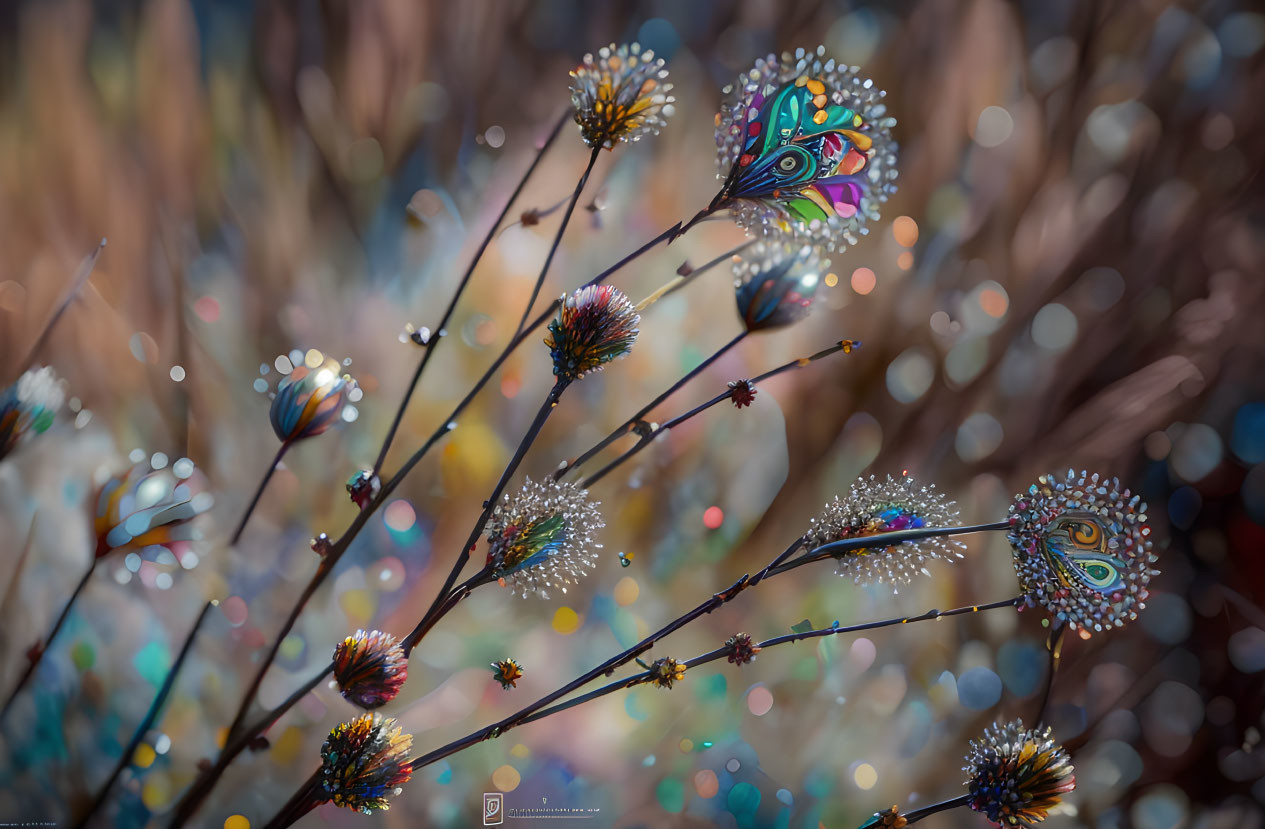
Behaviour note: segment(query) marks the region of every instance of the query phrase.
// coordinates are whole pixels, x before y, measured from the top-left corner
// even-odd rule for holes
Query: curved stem
[[[321,770],[317,769],[296,791],[290,799],[272,819],[265,825],[265,829],[286,829],[327,799],[322,796],[321,785]]]
[[[29,655],[27,666],[8,695],[0,711],[0,721],[6,716],[18,695],[33,676],[48,649],[68,618],[69,612],[88,584],[95,570],[96,559],[95,557],[83,575],[45,638],[34,647],[39,648]]]
[[[1062,646],[1067,627],[1063,622],[1056,620],[1053,627],[1050,631],[1047,641],[1048,660],[1045,685],[1036,717],[1033,722],[1034,726],[1039,726],[1044,719],[1050,701],[1054,678],[1059,666]]]
[[[574,211],[576,204],[588,180],[601,152],[601,147],[593,148],[586,167],[571,196],[547,256],[536,280],[521,318],[515,330],[516,335],[522,330],[538,297],[553,259]]]
[[[96,261],[108,241],[103,237],[97,246],[82,264],[70,287],[49,318],[15,370],[19,375],[32,364],[60,319],[88,280],[95,267]]]
[[[558,480],[569,472],[581,466],[607,446],[635,429],[643,423],[643,419],[646,415],[703,372],[748,336],[750,332],[746,329],[719,348],[634,414],[626,421],[607,436],[581,455],[573,462],[560,466],[553,474],[554,480]]]
[[[444,584],[430,607],[414,629],[404,640],[403,648],[406,658],[438,616],[440,610],[448,599],[455,583],[470,556],[470,551],[474,548],[496,505],[522,460],[556,406],[561,395],[570,381],[559,379],[551,388],[535,417],[504,470],[490,497],[485,501],[483,510],[471,531]]]
[[[284,456],[292,444],[288,441],[283,441],[270,465],[260,481],[254,494],[229,540],[230,546],[235,546],[240,539],[250,518],[260,501],[268,483],[276,471]]]
[[[971,799],[971,795],[967,794],[915,810],[904,815],[908,824],[913,824],[933,814],[967,805]]]
[[[78,828],[86,826],[88,822],[106,802],[110,789],[125,769],[130,766],[134,755],[145,736],[153,726],[173,688],[180,671],[210,610],[218,602],[210,601],[204,605],[183,643],[176,659],[169,669],[164,681],[147,712],[124,748],[117,763],[87,810],[74,825]]]
[[[983,524],[955,527],[929,527],[891,532],[845,539],[827,544],[808,551],[803,556],[786,562],[773,569],[771,574],[785,572],[807,564],[827,558],[835,558],[844,553],[881,546],[887,546],[939,536],[948,536],[993,531],[1001,531],[1009,529],[1009,522],[1004,521]]]
[[[414,770],[427,766],[482,741],[499,737],[515,726],[536,721],[608,694],[651,681],[655,671],[647,671],[613,682],[573,699],[548,708],[543,707],[585,683],[578,680],[497,723],[432,751],[414,760],[411,765]],[[946,611],[931,610],[921,615],[902,617],[844,627],[832,627],[793,633],[768,639],[755,645],[761,650],[804,640],[858,632],[1013,606],[1024,600],[1021,596],[993,603],[967,606]],[[686,668],[693,668],[729,656],[732,650],[728,645],[685,661]],[[593,678],[604,670],[605,664],[579,678]],[[748,580],[745,576],[729,590],[744,589]],[[694,618],[701,613],[691,612]]]
[[[596,472],[583,480],[581,486],[587,489],[644,449],[659,435],[665,433],[722,402],[731,399],[734,390],[730,389],[685,413],[667,421],[654,431],[641,436],[637,443]],[[850,340],[843,340],[830,347],[805,358],[798,358],[750,379],[753,385],[788,371],[805,367],[822,358],[840,352],[848,353],[860,344]],[[555,473],[555,477],[566,472],[565,468]]]
[[[477,266],[512,206],[517,201],[530,178],[566,123],[572,119],[572,112],[569,108],[558,120],[522,177],[477,249],[432,334],[432,339],[425,344],[423,353],[393,419],[373,468],[373,474],[380,474],[382,467],[412,396],[438,343],[445,335],[446,328],[454,313],[458,303],[468,285]]]

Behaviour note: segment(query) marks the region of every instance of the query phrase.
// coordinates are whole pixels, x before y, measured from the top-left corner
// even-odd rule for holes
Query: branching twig
[[[589,488],[615,469],[630,459],[651,443],[654,439],[720,403],[730,399],[734,393],[732,388],[681,415],[667,421],[654,430],[647,430],[634,445],[582,482],[581,487]],[[843,351],[847,353],[860,344],[849,340],[845,340],[805,358],[798,358],[753,378],[749,382],[756,384],[788,371],[805,367],[822,358]],[[555,473],[555,478],[565,473],[566,467]]]
[[[538,151],[496,219],[481,242],[438,322],[429,341],[425,343],[423,352],[413,376],[398,407],[374,465],[373,474],[380,474],[383,465],[411,398],[440,339],[444,337],[446,329],[465,290],[468,285],[477,266],[493,239],[497,228],[501,224],[565,124],[572,118],[572,112],[569,108],[559,119]]]

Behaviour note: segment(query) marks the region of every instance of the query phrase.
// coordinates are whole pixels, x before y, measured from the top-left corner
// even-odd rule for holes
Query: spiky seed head
[[[400,787],[411,778],[412,770],[409,764],[412,736],[401,732],[394,719],[384,718],[379,714],[366,713],[354,720],[335,726],[322,746],[321,787],[327,799],[337,805],[367,814],[390,809],[388,796],[400,794]]]
[[[604,526],[596,501],[589,500],[587,491],[571,483],[546,478],[540,481],[527,478],[517,493],[506,493],[491,515],[486,530],[488,545],[487,562],[500,582],[524,596],[532,592],[548,599],[548,591],[556,587],[564,593],[594,566],[602,545],[596,541],[596,532]]]
[[[664,60],[635,42],[630,44],[611,44],[594,54],[586,54],[583,60],[571,73],[571,95],[575,120],[588,147],[612,149],[620,141],[636,141],[648,134],[657,135],[674,111],[674,101]]]
[[[1011,544],[1015,569],[1030,607],[1040,606],[1085,636],[1123,626],[1144,609],[1151,578],[1157,575],[1145,504],[1115,479],[1068,469],[1066,476],[1044,475],[1025,493],[1017,495],[1009,510]]]
[[[407,661],[402,648],[395,638],[381,631],[358,630],[354,635],[347,637],[336,646],[334,654],[334,674],[343,696],[354,704],[366,709],[375,709],[394,699],[407,679]]]
[[[960,524],[954,504],[932,485],[919,486],[912,477],[902,474],[898,479],[889,475],[881,480],[872,475],[854,482],[844,497],[835,497],[813,521],[810,530],[804,536],[805,547],[810,550],[832,542],[890,532],[928,527],[952,527]],[[859,584],[887,584],[895,587],[909,583],[915,575],[931,575],[926,565],[933,560],[952,560],[961,558],[962,543],[952,536],[933,536],[889,546],[851,550],[839,554],[837,572]]]
[[[1025,827],[1044,820],[1049,813],[1075,786],[1074,770],[1069,756],[1064,748],[1053,740],[1051,729],[1026,729],[1020,719],[1007,723],[995,723],[986,729],[981,739],[971,741],[963,769],[969,776],[967,782],[971,797],[968,805],[998,825],[1008,827]]]

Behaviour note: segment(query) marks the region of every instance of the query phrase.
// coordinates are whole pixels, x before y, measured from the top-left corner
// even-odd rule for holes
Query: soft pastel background
[[[1260,733],[1265,671],[1265,349],[1261,167],[1265,149],[1265,18],[1247,2],[697,2],[76,2],[0,4],[0,366],[6,383],[87,251],[109,237],[93,277],[38,358],[63,374],[80,410],[0,464],[0,546],[6,590],[0,670],[7,685],[88,562],[92,483],[137,447],[195,459],[218,498],[202,564],[167,581],[156,565],[103,567],[3,729],[0,819],[66,822],[108,773],[205,598],[221,599],[164,715],[107,806],[102,824],[158,827],[227,722],[257,656],[316,564],[307,539],[341,532],[354,513],[342,483],[372,460],[419,352],[396,332],[436,321],[463,265],[567,100],[567,72],[586,50],[634,37],[669,58],[678,110],[662,135],[603,155],[545,287],[552,298],[706,204],[715,190],[712,126],[720,89],[762,53],[820,43],[886,87],[903,149],[899,191],[864,244],[837,257],[815,314],[796,328],[750,339],[660,409],[662,419],[713,395],[727,383],[850,336],[865,346],[763,385],[752,409],[714,408],[595,487],[608,521],[602,565],[576,590],[545,602],[486,587],[452,613],[415,653],[406,689],[390,707],[423,752],[518,708],[767,561],[858,474],[909,472],[952,493],[967,521],[996,520],[1040,472],[1076,466],[1118,475],[1150,501],[1164,572],[1148,612],[1126,631],[1068,643],[1051,719],[1061,739],[1096,728],[1075,759],[1079,788],[1049,827],[1261,827],[1265,788]],[[486,791],[506,791],[507,806],[600,807],[592,826],[855,826],[877,808],[957,796],[966,742],[997,716],[1033,716],[1045,639],[1038,614],[1001,612],[780,648],[737,670],[722,662],[694,671],[671,693],[643,686],[517,731],[420,772],[386,814],[368,818],[324,806],[304,826],[470,826]],[[296,627],[260,696],[273,705],[325,663],[335,640],[363,625],[404,633],[429,601],[550,381],[546,350],[534,341],[521,350],[361,537]],[[860,621],[1013,596],[1017,588],[1003,537],[970,537],[966,558],[893,595],[834,578],[829,563],[776,579],[667,640],[653,655],[700,654],[741,628],[764,639],[801,622]],[[571,390],[521,470],[537,476],[582,450],[738,331],[727,268],[719,268],[646,312],[634,354]],[[388,471],[425,438],[509,337],[557,224],[556,212],[534,227],[508,226],[490,249],[407,416]],[[276,445],[256,381],[280,353],[313,347],[349,359],[365,391],[357,421],[293,450],[237,549],[223,546]],[[270,731],[271,748],[239,759],[199,817],[203,827],[261,825],[315,767],[323,735],[353,708],[323,686]],[[614,281],[635,298],[742,241],[737,229],[717,221],[642,260]],[[569,126],[512,215],[565,198],[587,155]],[[528,670],[517,691],[502,692],[486,664],[511,654]],[[927,829],[986,825],[961,810],[926,820]],[[702,520],[713,505],[724,512],[716,530]]]

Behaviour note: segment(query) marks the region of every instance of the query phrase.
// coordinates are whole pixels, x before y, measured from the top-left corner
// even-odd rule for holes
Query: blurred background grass
[[[407,687],[390,707],[422,752],[518,708],[773,557],[857,474],[909,472],[957,497],[965,521],[997,520],[1039,473],[1073,466],[1117,475],[1151,502],[1163,569],[1150,610],[1125,632],[1067,644],[1051,720],[1063,740],[1096,721],[1096,735],[1076,758],[1080,788],[1049,826],[1260,827],[1265,568],[1265,350],[1261,167],[1265,18],[1248,3],[758,2],[70,2],[0,5],[0,366],[8,382],[86,253],[109,237],[93,277],[38,357],[65,377],[76,407],[52,433],[0,464],[0,528],[6,577],[4,675],[48,625],[87,559],[91,485],[136,447],[194,458],[217,493],[212,545],[200,565],[160,589],[155,565],[103,567],[5,732],[0,818],[62,820],[99,785],[143,712],[203,598],[224,599],[138,764],[116,791],[108,823],[159,826],[230,718],[255,657],[314,568],[309,537],[343,530],[353,513],[342,482],[372,460],[418,355],[396,332],[435,322],[473,249],[567,101],[567,72],[587,50],[634,37],[668,59],[678,110],[662,135],[603,156],[553,267],[546,294],[559,295],[706,204],[715,191],[713,121],[721,88],[765,52],[821,44],[887,89],[902,148],[900,190],[863,244],[836,257],[815,314],[796,328],[749,339],[661,409],[662,420],[744,378],[848,336],[865,346],[765,384],[751,409],[714,408],[595,487],[608,521],[602,567],[576,590],[546,602],[485,588],[451,614],[415,654]],[[1032,715],[1039,695],[1044,634],[1036,614],[997,613],[770,651],[745,669],[700,668],[672,693],[642,687],[525,728],[418,773],[380,825],[469,826],[486,791],[506,791],[507,807],[600,807],[594,825],[853,827],[878,808],[958,795],[965,743],[996,716]],[[325,663],[334,642],[361,624],[403,633],[427,604],[550,381],[544,346],[528,344],[367,529],[286,643],[260,697],[273,705]],[[571,392],[522,468],[537,477],[589,445],[739,331],[726,267],[649,309],[634,354]],[[710,649],[739,628],[764,639],[804,619],[823,626],[1013,596],[1008,545],[1000,538],[971,538],[966,559],[893,596],[805,570],[771,582],[655,648],[680,659]],[[556,227],[557,213],[533,227],[508,226],[489,250],[404,423],[388,471],[423,441],[510,336]],[[355,423],[291,451],[240,546],[222,545],[276,446],[255,379],[276,383],[276,355],[312,347],[346,358],[365,391]],[[237,762],[200,816],[206,827],[264,821],[314,767],[324,733],[353,709],[323,686],[270,731],[271,747]],[[742,241],[738,229],[710,222],[615,278],[634,299]],[[588,155],[569,127],[516,210],[550,207],[568,194]],[[528,670],[517,691],[502,693],[485,665],[513,654]],[[360,826],[365,819],[325,806],[304,825]],[[983,818],[959,811],[927,820],[926,827],[985,826]],[[725,515],[717,530],[702,521],[712,505]]]

